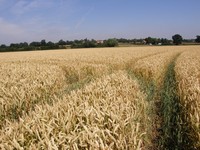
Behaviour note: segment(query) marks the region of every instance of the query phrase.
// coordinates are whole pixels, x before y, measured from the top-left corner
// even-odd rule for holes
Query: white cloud
[[[0,36],[0,44],[5,44],[21,42],[27,41],[25,42],[39,41],[43,39],[46,39],[46,41],[57,41],[61,39],[67,39],[69,36],[69,27],[63,25],[57,24],[53,24],[50,22],[44,22],[43,23],[42,18],[33,18],[29,20],[28,20],[24,23],[11,23],[2,18],[0,18]]]
[[[82,17],[78,20],[76,25],[69,29],[70,23],[68,19],[73,12],[70,11],[75,11],[73,1],[69,0],[58,0],[57,4],[54,0],[45,1],[47,0],[17,0],[15,4],[9,7],[9,14],[12,17],[6,18],[9,16],[0,16],[0,44],[5,44],[21,42],[27,41],[25,42],[39,41],[43,39],[54,41],[57,41],[61,39],[65,40],[70,39],[74,37],[74,29],[78,29],[85,21],[93,9],[93,8],[88,9]],[[47,13],[52,7],[60,8],[56,12],[51,14],[53,18],[50,18],[47,14],[43,14],[48,17],[45,18],[41,15],[30,12],[37,10],[37,12],[44,9],[48,9]],[[21,17],[26,14],[28,16]],[[1,3],[4,0],[0,0]],[[53,3],[54,2],[54,6]]]
[[[11,11],[15,14],[19,14],[20,15],[24,13],[30,9],[27,8],[31,6],[28,5],[32,5],[30,4],[34,2],[35,1],[31,2],[28,2],[24,0],[19,0],[21,1],[16,2],[14,6],[12,7]]]
[[[53,3],[51,1],[35,0],[27,1],[29,0],[20,0],[16,2],[14,6],[13,6],[11,10],[14,14],[21,15],[29,11],[32,11],[33,9],[42,8],[51,7]]]

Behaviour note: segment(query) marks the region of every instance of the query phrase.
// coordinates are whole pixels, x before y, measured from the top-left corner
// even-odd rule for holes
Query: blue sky
[[[124,38],[144,38],[149,36],[154,37],[158,37],[171,38],[172,35],[177,33],[181,34],[184,38],[195,38],[195,36],[200,34],[200,0],[166,0],[168,1],[160,0],[0,0],[0,44],[6,43],[4,44],[23,42],[39,41],[43,39],[47,41],[57,41],[61,39],[65,40],[84,39],[82,38],[95,39],[104,39],[116,37],[117,38],[123,37]]]

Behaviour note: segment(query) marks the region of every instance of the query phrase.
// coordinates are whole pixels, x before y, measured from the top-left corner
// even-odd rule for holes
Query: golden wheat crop
[[[159,54],[148,57],[140,60],[136,62],[132,69],[136,75],[137,75],[141,77],[145,80],[149,82],[150,81],[156,82],[156,84],[161,85],[164,77],[165,77],[165,74],[167,67],[174,57],[181,52],[181,50],[177,50],[169,51],[165,50],[167,51],[164,53]]]
[[[187,115],[184,116],[183,124],[191,124],[192,132],[188,132],[188,136],[195,135],[196,147],[199,147],[200,135],[199,128],[200,106],[199,102],[200,92],[200,59],[199,46],[180,46],[160,47],[151,47],[105,48],[46,51],[21,52],[13,53],[0,53],[0,145],[0,149],[109,149],[153,149],[158,146],[153,141],[161,136],[158,130],[162,127],[163,116],[159,115],[160,107],[163,103],[161,93],[163,85],[168,82],[165,77],[168,72],[168,67],[175,62],[176,66],[171,70],[176,72],[176,80],[178,83],[179,94],[181,98],[181,103]]]
[[[17,119],[22,116],[25,115],[34,108],[36,104],[43,104],[47,102],[50,103],[49,99],[56,93],[59,94],[66,90],[66,88],[68,92],[70,90],[69,86],[74,83],[81,82],[81,84],[85,83],[94,78],[100,77],[105,74],[111,73],[116,70],[124,69],[128,60],[134,60],[152,53],[155,53],[159,50],[151,51],[139,49],[137,50],[133,50],[129,49],[119,50],[121,49],[96,49],[90,50],[86,49],[82,50],[53,51],[49,51],[46,53],[40,51],[38,52],[34,52],[4,53],[0,55],[0,60],[1,64],[0,67],[1,71],[0,75],[0,83],[1,87],[0,92],[0,128],[6,120],[6,119],[11,120]],[[72,87],[73,90],[76,87]]]
[[[175,69],[176,71],[176,76],[178,83],[178,87],[179,93],[181,100],[180,102],[183,108],[183,115],[184,122],[186,122],[185,126],[189,129],[187,137],[188,135],[194,143],[195,141],[195,146],[197,149],[200,148],[200,51],[198,50],[193,50],[185,52],[178,58]]]
[[[79,63],[104,64],[113,64],[111,63],[118,64],[123,64],[123,62],[134,59],[149,55],[150,54],[161,52],[165,51],[165,48],[155,47],[144,48],[142,47],[138,47],[136,48],[106,48],[100,49],[102,48],[86,49],[81,49],[65,50],[45,51],[20,52],[14,53],[2,53],[0,56],[0,61],[1,63],[10,62],[34,62],[38,63],[40,62],[50,64],[62,64],[68,62],[75,63],[79,62]]]
[[[38,106],[36,112],[32,113],[30,116],[20,120],[19,123],[14,123],[8,124],[6,128],[1,131],[0,143],[0,147],[5,149],[16,148],[36,149],[40,148],[47,149],[79,149],[83,148],[94,149],[125,149],[129,148],[134,149],[141,149],[144,145],[146,133],[144,123],[147,118],[145,111],[146,109],[145,95],[141,92],[137,82],[127,78],[126,73],[122,72],[117,73],[103,77],[90,84],[84,88],[75,92],[73,92],[69,95],[64,96],[64,98],[52,106],[47,105],[42,107]]]
[[[56,92],[62,87],[64,86],[65,80],[64,74],[58,66],[54,66],[31,63],[7,63],[5,64],[1,64],[0,67],[1,72],[0,73],[0,114],[1,122],[7,118],[12,119],[16,119],[19,114],[24,114],[24,112],[31,108],[32,104],[39,102],[41,103],[43,102]]]

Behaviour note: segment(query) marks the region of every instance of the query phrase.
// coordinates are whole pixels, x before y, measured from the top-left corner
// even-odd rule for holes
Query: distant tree
[[[43,40],[41,40],[40,44],[41,42],[41,46],[46,46],[46,42],[43,38]]]
[[[26,42],[24,42],[23,45],[24,47],[28,47],[28,43]]]
[[[25,48],[28,47],[28,43],[26,42],[22,43],[19,43],[19,47],[21,48]]]
[[[118,41],[115,39],[109,39],[104,42],[104,43],[106,47],[114,47],[118,45]]]
[[[54,43],[50,41],[46,44],[46,45],[50,47],[55,45],[54,44]]]
[[[97,41],[93,40],[84,39],[82,45],[82,47],[87,48],[96,47],[96,42]]]
[[[61,39],[58,43],[58,45],[63,45],[61,46],[66,45],[66,42],[65,41]]]
[[[0,52],[5,51],[6,51],[7,47],[5,44],[1,44],[3,45],[0,45]]]
[[[19,44],[17,43],[12,43],[11,42],[10,47],[14,48],[18,48],[19,46]]]
[[[149,38],[145,38],[146,44],[152,44],[153,40],[151,37],[147,37]]]
[[[200,35],[197,35],[195,41],[195,42],[200,43]]]
[[[32,42],[28,45],[33,47],[37,47],[41,46],[41,43],[40,42]]]
[[[161,41],[159,41],[163,44],[161,45],[170,45],[171,43],[171,41],[165,38],[161,38]]]
[[[66,41],[66,45],[72,45],[73,43],[73,41]]]
[[[91,42],[96,43],[96,40],[94,39],[92,39]]]
[[[177,34],[176,33],[173,37],[172,35],[173,43],[176,45],[182,44],[183,39],[181,35]]]
[[[74,40],[74,42],[72,43],[81,44],[83,40]]]
[[[122,43],[129,43],[130,41],[130,40],[123,38],[121,38],[116,40],[119,42]]]
[[[46,49],[59,49],[59,45],[50,41],[46,44]]]
[[[1,48],[6,48],[6,45],[4,44],[3,43],[0,47]]]
[[[19,43],[11,43],[9,47],[8,46],[8,51],[15,51],[22,50]]]
[[[144,39],[146,42],[146,44],[151,44],[155,45],[159,43],[161,43],[161,39],[157,38],[156,38],[149,37]]]

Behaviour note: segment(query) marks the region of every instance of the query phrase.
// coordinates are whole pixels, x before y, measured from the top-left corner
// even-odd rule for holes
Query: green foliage
[[[179,45],[182,44],[183,39],[181,35],[177,34],[176,33],[173,37],[172,35],[173,42],[175,45]]]
[[[179,127],[178,127],[180,122],[179,117],[180,119],[180,107],[179,102],[180,104],[180,99],[178,95],[177,94],[177,87],[176,83],[175,74],[174,68],[176,59],[178,56],[169,64],[169,65],[167,69],[166,76],[165,76],[163,88],[161,93],[162,105],[162,109],[163,122],[162,129],[163,133],[162,137],[161,142],[164,147],[164,149],[172,148],[171,146],[173,145],[173,147],[174,150],[178,148],[178,147],[182,149],[180,146],[181,146],[181,142],[180,144],[179,141],[181,137],[179,137],[179,133],[181,132]]]
[[[76,40],[73,42],[71,47],[74,48],[87,48],[96,47],[96,41],[92,40],[85,39],[83,40],[79,40],[81,41]]]
[[[161,38],[160,41],[162,44],[163,45],[171,45],[171,40],[169,40],[165,38]]]
[[[174,71],[176,60],[180,54],[178,54],[172,61],[169,65],[164,79],[164,84],[161,92],[162,106],[161,110],[162,110],[163,125],[162,126],[162,135],[161,142],[160,142],[163,147],[163,149],[170,150],[175,150],[184,149],[191,150],[195,149],[193,141],[192,141],[188,135],[188,134],[192,129],[183,118],[185,112],[183,106],[182,106],[180,101],[180,97],[178,94],[178,85],[176,80],[175,69]]]
[[[139,44],[143,43],[144,39],[129,39],[121,38],[119,39],[115,39],[120,43],[125,43],[134,44],[138,44],[141,43]]]
[[[41,40],[40,45],[42,46],[46,46],[46,41],[45,40]]]
[[[155,38],[149,37],[144,39],[146,42],[146,44],[159,45],[157,44],[166,45],[171,45],[171,41],[165,38],[160,38],[162,39],[158,38]]]
[[[58,43],[58,45],[62,45],[62,46],[67,44],[67,42],[66,42],[61,39]]]
[[[197,35],[195,41],[195,42],[200,43],[200,35]]]
[[[7,50],[7,46],[4,44],[3,43],[0,47],[0,52],[5,52]]]
[[[153,44],[154,45],[159,43],[158,39],[149,37],[145,39],[147,45],[148,44]]]
[[[48,42],[45,41],[45,39],[41,40],[40,42],[34,41],[29,44],[27,42],[21,43],[12,43],[8,46],[7,46],[4,44],[0,45],[0,52],[15,51],[22,51],[41,50],[59,49],[72,48],[85,48],[104,47],[114,47],[118,46],[118,42],[121,43],[126,43],[140,45],[146,44],[159,45],[171,45],[172,43],[172,41],[165,38],[157,38],[147,37],[149,38],[141,39],[127,39],[123,38],[117,39],[115,38],[109,39],[102,41],[97,41],[93,39],[91,40],[86,39],[70,41],[66,41],[62,40],[62,39],[55,43],[50,41]],[[173,43],[177,45],[181,44],[182,42],[183,41],[188,43],[195,42],[192,39],[189,41],[185,39],[181,39],[183,38],[178,34],[177,34],[172,37],[173,39]],[[195,41],[199,43],[200,43],[200,36],[197,36],[196,40]]]
[[[32,42],[28,45],[31,46],[36,47],[40,46],[40,42]]]
[[[106,47],[113,47],[118,46],[118,41],[115,39],[109,39],[105,41],[104,44]]]

